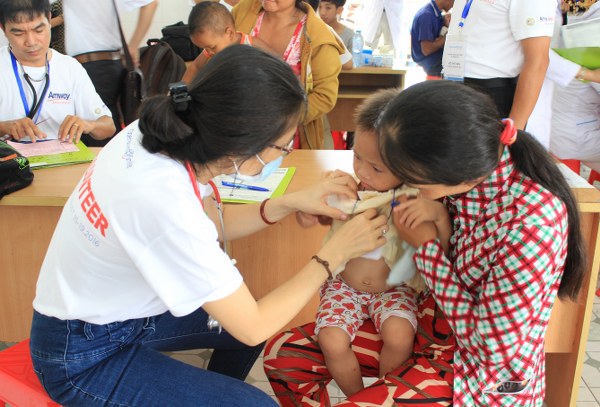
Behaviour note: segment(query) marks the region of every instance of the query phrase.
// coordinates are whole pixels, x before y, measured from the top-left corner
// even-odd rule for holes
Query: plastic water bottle
[[[364,45],[364,40],[361,34],[361,30],[357,30],[354,35],[352,39],[352,50],[353,64],[355,68],[362,66],[362,53]]]

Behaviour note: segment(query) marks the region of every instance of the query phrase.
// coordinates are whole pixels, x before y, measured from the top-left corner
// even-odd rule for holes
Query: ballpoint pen
[[[267,188],[256,186],[243,184],[239,184],[225,181],[221,181],[221,184],[226,187],[229,187],[243,189],[254,191],[263,192],[268,192],[271,191]]]
[[[33,144],[34,142],[26,140],[10,140],[16,143],[25,144]],[[44,142],[48,141],[57,140],[55,139],[36,139],[36,143]]]

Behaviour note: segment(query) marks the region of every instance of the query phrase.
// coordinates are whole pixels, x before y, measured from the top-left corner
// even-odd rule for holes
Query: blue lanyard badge
[[[464,26],[465,21],[470,11],[471,6],[473,2],[473,0],[467,0],[464,7],[461,15],[461,19],[458,25],[458,29],[461,30]]]
[[[49,88],[50,79],[49,75],[50,71],[49,61],[46,61],[46,67],[45,84],[38,101],[36,90],[28,78],[27,74],[24,71],[24,75],[32,91],[34,97],[31,108],[29,107],[23,86],[20,76],[16,58],[11,50],[10,54],[13,70],[19,90],[26,117],[28,117],[35,122],[39,116],[41,112],[45,96]]]
[[[447,34],[445,43],[442,63],[443,65],[443,79],[462,82],[464,81],[465,71],[466,47],[466,38],[459,33],[454,35]]]
[[[462,11],[461,19],[458,25],[458,32],[456,33],[446,35],[442,62],[443,68],[442,75],[444,79],[462,82],[464,81],[465,71],[466,52],[467,40],[466,36],[462,34],[462,29],[471,7],[473,0],[467,0]]]

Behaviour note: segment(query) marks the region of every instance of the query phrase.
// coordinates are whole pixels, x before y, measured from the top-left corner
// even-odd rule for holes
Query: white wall
[[[191,7],[189,1],[190,0],[157,0],[159,3],[154,18],[153,22],[147,34],[147,38],[162,38],[161,29],[162,27],[182,21],[186,24]],[[130,39],[137,22],[138,10],[121,15],[124,33],[127,39]],[[142,46],[146,44],[141,44]]]

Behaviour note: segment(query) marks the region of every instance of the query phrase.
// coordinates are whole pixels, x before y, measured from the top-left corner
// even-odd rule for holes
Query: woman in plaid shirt
[[[424,198],[441,199],[453,220],[450,254],[445,255],[432,222],[436,215],[423,213],[414,201],[403,202],[395,209],[395,219],[400,235],[417,249],[414,259],[429,288],[420,300],[419,325],[413,355],[405,364],[339,405],[430,406],[541,406],[544,398],[544,338],[555,297],[576,299],[584,276],[585,258],[576,203],[566,182],[549,155],[529,134],[516,130],[511,120],[501,121],[491,99],[476,91],[450,81],[431,81],[416,85],[404,91],[389,104],[379,124],[382,155],[387,166],[409,185],[418,188]],[[283,405],[329,406],[325,386],[330,376],[321,363],[322,357],[311,339],[311,325],[280,334],[268,344],[265,354],[265,370]],[[352,344],[365,375],[372,375],[380,345],[370,326],[364,324],[359,341]]]

